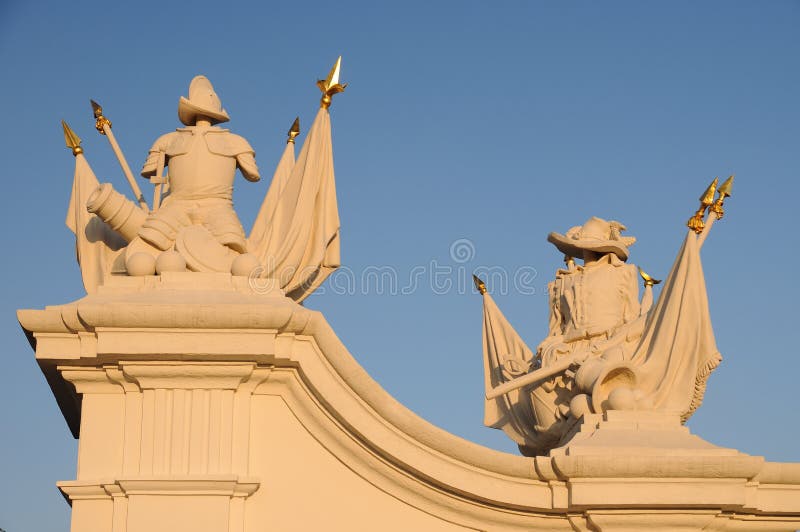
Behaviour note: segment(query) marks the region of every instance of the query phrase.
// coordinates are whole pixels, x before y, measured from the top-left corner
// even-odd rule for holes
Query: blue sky
[[[738,175],[725,218],[713,230],[703,254],[711,311],[723,364],[710,378],[705,402],[688,425],[709,442],[780,461],[800,461],[796,382],[800,367],[796,320],[800,290],[792,272],[798,259],[796,219],[800,160],[800,2],[615,2],[267,2],[247,4],[199,2],[5,2],[0,3],[0,99],[4,104],[5,130],[0,145],[6,190],[2,210],[4,287],[0,330],[5,348],[0,369],[0,527],[9,530],[68,530],[68,509],[53,483],[74,478],[76,447],[15,319],[14,310],[67,302],[83,296],[71,235],[64,224],[74,161],[64,146],[59,121],[65,118],[83,139],[87,158],[100,178],[128,190],[106,140],[94,132],[88,98],[101,102],[131,165],[137,169],[154,138],[178,126],[175,106],[196,73],[209,76],[231,117],[230,127],[253,144],[265,180],[255,185],[238,178],[234,202],[246,228],[252,223],[294,116],[307,128],[316,111],[319,93],[314,83],[341,53],[347,92],[334,98],[332,116],[343,260],[348,270],[306,304],[322,311],[357,360],[396,398],[430,421],[454,433],[493,448],[516,451],[504,434],[482,427],[481,301],[465,281],[475,268],[527,273],[524,286],[490,286],[499,305],[531,347],[546,333],[546,285],[562,257],[545,239],[548,231],[564,231],[594,215],[621,220],[638,239],[629,259],[658,277],[666,276],[702,190],[714,176]],[[378,285],[368,272],[395,271],[398,285]]]

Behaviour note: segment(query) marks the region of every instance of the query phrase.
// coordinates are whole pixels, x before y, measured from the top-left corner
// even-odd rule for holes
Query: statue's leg
[[[145,221],[138,233],[141,238],[148,243],[163,251],[171,248],[180,229],[192,224],[185,210],[183,203],[179,201],[173,201],[168,203],[163,204],[156,213],[150,215]]]
[[[228,201],[222,204],[211,208],[206,212],[204,223],[214,237],[222,244],[240,253],[246,253],[246,239],[244,230],[232,206]]]

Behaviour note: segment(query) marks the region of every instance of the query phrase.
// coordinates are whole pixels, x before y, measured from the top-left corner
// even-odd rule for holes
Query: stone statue
[[[317,82],[323,93],[320,109],[296,163],[294,155],[294,139],[299,133],[299,124],[294,125],[285,151],[250,235],[246,235],[233,206],[234,179],[237,168],[249,182],[260,181],[254,150],[245,139],[216,125],[230,120],[210,81],[202,75],[192,79],[187,96],[179,98],[178,117],[185,126],[156,139],[140,173],[155,185],[152,206],[148,206],[113,135],[110,121],[104,117],[100,105],[92,101],[97,129],[109,139],[139,205],[115,191],[109,183],[99,184],[83,154],[78,136],[64,123],[65,139],[76,157],[76,172],[67,223],[76,236],[78,259],[88,294],[96,290],[109,275],[149,276],[185,271],[229,273],[238,276],[274,279],[288,297],[300,302],[315,290],[339,264],[339,227],[328,110],[332,95],[345,90],[339,82],[340,57],[326,80]]]
[[[537,348],[538,355],[545,367],[564,355],[587,350],[614,337],[617,331],[640,316],[640,305],[638,299],[638,274],[634,265],[625,263],[628,257],[628,248],[636,239],[619,235],[626,228],[617,222],[608,222],[594,216],[581,227],[573,227],[564,235],[552,232],[548,238],[567,258],[567,269],[558,269],[555,280],[548,284],[550,307],[549,335]],[[573,257],[583,258],[583,266],[576,266]]]
[[[486,381],[485,425],[503,430],[517,443],[524,454],[537,455],[566,443],[582,420],[612,410],[656,410],[679,415],[684,422],[701,403],[708,375],[720,362],[710,322],[705,286],[699,256],[699,237],[690,230],[655,308],[651,288],[659,282],[626,261],[635,238],[621,235],[626,228],[618,222],[592,217],[584,225],[571,228],[566,234],[552,233],[547,238],[565,256],[566,268],[558,269],[554,280],[548,284],[550,314],[548,334],[533,353],[504,318],[479,278],[475,281],[484,297],[484,345]],[[644,280],[645,294],[639,299],[638,276]],[[582,259],[583,265],[576,265],[574,257]]]
[[[169,271],[184,271],[231,272],[235,262],[237,273],[246,273],[258,266],[258,259],[248,254],[245,232],[233,207],[233,184],[237,167],[248,181],[254,182],[260,179],[254,150],[245,139],[215,125],[230,120],[211,83],[205,76],[197,76],[191,81],[188,98],[180,97],[178,105],[178,117],[185,127],[159,137],[151,147],[141,172],[141,176],[150,178],[155,187],[152,210],[138,228],[125,253],[125,266],[128,274],[140,276]],[[89,206],[102,217],[103,204]],[[167,187],[162,203],[162,185]],[[169,174],[163,176],[166,167]]]
[[[139,237],[163,252],[174,244],[176,235],[181,228],[192,225],[193,219],[208,229],[217,241],[239,253],[246,253],[246,239],[244,231],[234,210],[232,197],[234,177],[237,167],[248,181],[254,182],[260,179],[254,151],[245,139],[215,125],[219,123],[228,122],[229,118],[211,84],[205,76],[197,76],[191,81],[188,98],[180,97],[178,109],[179,119],[186,127],[162,136],[153,144],[141,172],[143,177],[154,177],[159,171],[159,161],[162,157],[169,170],[169,194],[157,212],[148,217],[139,231]]]
[[[553,232],[547,238],[565,255],[567,268],[558,270],[554,281],[548,284],[550,308],[549,334],[537,347],[535,364],[542,368],[550,368],[566,359],[584,362],[591,357],[599,357],[605,360],[622,361],[635,346],[636,337],[630,326],[641,316],[641,307],[638,297],[638,274],[636,266],[627,263],[629,246],[636,242],[634,237],[621,236],[624,226],[617,222],[593,217],[582,226],[573,227],[564,235]],[[569,422],[570,416],[579,417],[583,412],[573,411],[586,396],[574,393],[579,388],[571,377],[561,374],[534,391],[533,407],[537,422],[537,430],[544,433]],[[575,265],[573,257],[582,257],[583,265]]]

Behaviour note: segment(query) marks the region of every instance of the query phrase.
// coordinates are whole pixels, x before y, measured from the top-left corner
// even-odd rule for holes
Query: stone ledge
[[[57,486],[68,501],[83,500],[109,499],[120,494],[127,496],[136,495],[205,495],[235,497],[247,497],[255,492],[260,485],[260,480],[252,478],[241,478],[236,475],[187,475],[185,476],[149,476],[129,477],[112,480],[111,479],[63,481],[58,482]]]

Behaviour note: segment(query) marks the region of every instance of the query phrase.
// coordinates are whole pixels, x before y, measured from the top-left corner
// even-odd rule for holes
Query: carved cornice
[[[155,476],[127,477],[114,480],[64,481],[56,483],[59,489],[70,502],[77,500],[110,499],[115,496],[150,495],[192,495],[238,497],[246,498],[254,493],[261,485],[258,479],[241,477],[234,475],[189,475],[164,477]]]

